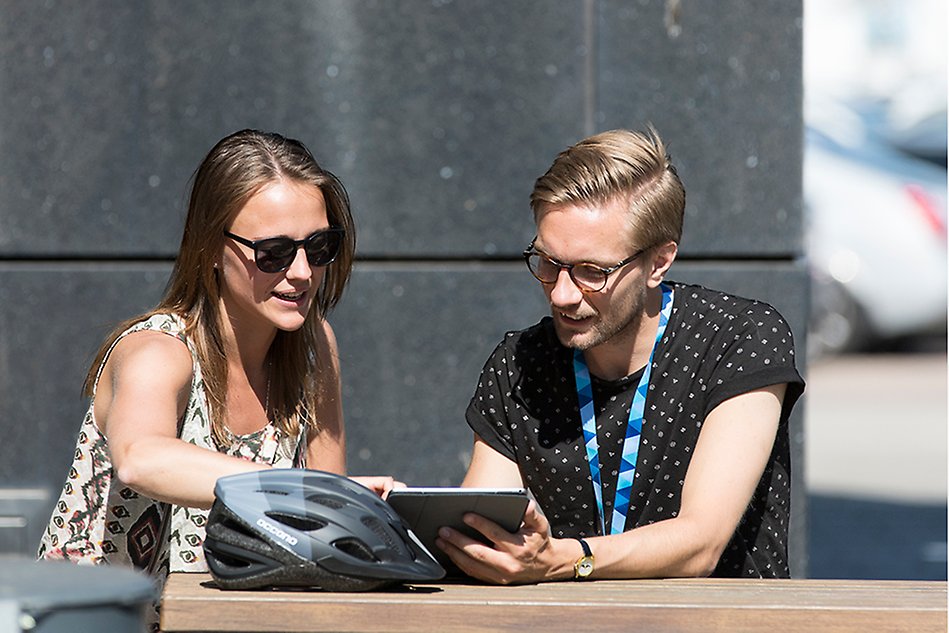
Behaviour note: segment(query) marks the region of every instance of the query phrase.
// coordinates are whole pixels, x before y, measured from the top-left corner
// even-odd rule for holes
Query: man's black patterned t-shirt
[[[790,467],[788,417],[805,384],[795,368],[792,332],[779,313],[769,305],[696,286],[667,282],[676,289],[670,322],[654,356],[640,446],[625,530],[675,517],[680,507],[682,486],[705,416],[725,399],[770,385],[788,383],[777,436],[770,460],[734,536],[724,552],[713,575],[740,577],[788,577],[787,535],[790,512]],[[507,334],[485,364],[475,393],[466,412],[468,424],[490,447],[517,463],[525,482],[547,516],[554,537],[591,536],[599,534],[599,519],[583,439],[572,361],[574,352],[559,343],[550,317],[528,329]],[[605,516],[609,518],[632,397],[642,371],[613,382],[592,378]]]

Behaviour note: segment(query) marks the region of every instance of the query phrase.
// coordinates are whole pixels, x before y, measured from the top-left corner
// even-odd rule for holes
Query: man
[[[567,579],[699,576],[788,577],[787,540],[790,498],[788,418],[805,385],[795,368],[792,334],[772,306],[699,287],[664,281],[681,237],[686,193],[658,135],[618,130],[592,136],[561,153],[546,174],[537,180],[530,200],[538,230],[524,257],[550,302],[551,315],[527,330],[509,333],[487,361],[465,417],[475,433],[472,459],[463,486],[528,488],[533,496],[520,531],[512,535],[481,516],[467,514],[465,520],[494,543],[492,548],[443,527],[438,544],[465,573],[488,582],[507,584]]]

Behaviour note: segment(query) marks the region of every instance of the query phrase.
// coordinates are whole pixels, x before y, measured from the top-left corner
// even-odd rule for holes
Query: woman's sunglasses
[[[308,262],[313,266],[324,266],[333,262],[338,255],[345,232],[343,228],[330,228],[316,232],[302,240],[296,240],[286,237],[267,238],[253,241],[225,230],[224,235],[254,250],[255,263],[260,271],[270,273],[282,272],[291,265],[299,248],[303,246]]]

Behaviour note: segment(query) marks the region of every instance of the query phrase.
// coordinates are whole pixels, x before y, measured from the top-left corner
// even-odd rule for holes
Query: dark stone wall
[[[597,130],[653,124],[667,141],[688,192],[685,238],[672,277],[767,300],[788,317],[803,351],[808,280],[801,262],[801,1],[686,3],[675,0],[451,1],[447,0],[199,1],[45,0],[0,3],[0,425],[0,515],[15,516],[0,533],[0,550],[33,550],[65,475],[85,405],[79,390],[91,356],[112,324],[148,307],[161,295],[180,237],[189,177],[214,141],[242,127],[268,128],[301,139],[349,188],[357,221],[359,258],[347,296],[331,318],[341,346],[350,470],[358,474],[389,472],[415,485],[458,484],[470,454],[470,433],[462,418],[483,361],[505,331],[529,325],[546,312],[543,296],[518,256],[534,232],[527,201],[534,180],[564,147]],[[803,477],[797,468],[792,550],[794,574],[805,573]],[[801,406],[793,418],[795,464],[802,465]]]

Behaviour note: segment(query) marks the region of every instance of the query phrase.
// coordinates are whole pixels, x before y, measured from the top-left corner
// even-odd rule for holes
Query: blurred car
[[[905,152],[945,167],[947,163],[947,142],[949,138],[949,111],[947,107],[947,76],[937,74],[920,76],[908,81],[902,89],[881,107],[879,126],[881,133],[888,143]]]
[[[812,102],[806,106],[803,181],[807,250],[812,281],[808,351],[813,355],[860,350],[882,341],[946,331],[949,266],[947,262],[946,204],[947,196],[946,168],[901,152],[877,137],[857,113],[833,101]]]

